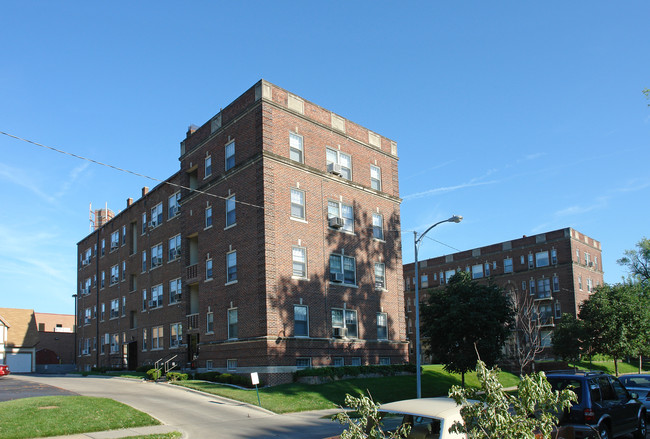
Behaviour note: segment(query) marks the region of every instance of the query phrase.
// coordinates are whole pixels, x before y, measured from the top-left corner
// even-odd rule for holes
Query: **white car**
[[[435,398],[426,398],[405,400],[382,404],[378,411],[387,414],[383,419],[384,428],[392,430],[402,424],[408,423],[412,426],[408,439],[464,439],[468,436],[462,434],[452,433],[448,431],[454,422],[463,422],[460,412],[460,408],[453,399],[445,397],[437,397]]]

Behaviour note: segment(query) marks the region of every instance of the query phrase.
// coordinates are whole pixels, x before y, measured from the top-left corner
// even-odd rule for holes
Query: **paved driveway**
[[[319,439],[340,434],[342,427],[328,419],[322,419],[323,412],[297,414],[277,415],[258,407],[219,397],[196,392],[168,384],[110,377],[58,376],[33,375],[25,376],[11,375],[12,381],[22,382],[25,387],[46,385],[83,395],[107,397],[122,402],[151,415],[165,424],[173,426],[191,438],[307,438]]]
[[[0,401],[6,401],[16,399],[40,396],[73,395],[78,395],[77,393],[57,387],[51,385],[18,379],[19,375],[10,375],[0,378]]]

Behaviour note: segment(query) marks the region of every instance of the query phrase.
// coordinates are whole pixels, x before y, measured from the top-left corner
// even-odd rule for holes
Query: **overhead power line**
[[[46,149],[65,155],[106,167],[110,168],[117,171],[127,173],[136,176],[183,189],[186,189],[193,192],[205,195],[224,200],[228,200],[228,197],[221,196],[167,181],[123,168],[86,157],[49,146],[27,139],[1,131],[0,134]],[[235,202],[239,204],[261,209],[265,207],[235,199]]]

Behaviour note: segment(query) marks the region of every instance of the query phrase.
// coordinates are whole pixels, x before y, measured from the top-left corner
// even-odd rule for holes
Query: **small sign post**
[[[261,408],[261,403],[260,399],[258,386],[259,382],[258,372],[254,372],[252,373],[251,374],[251,381],[253,385],[255,385],[256,390],[257,394],[258,402],[258,404]]]

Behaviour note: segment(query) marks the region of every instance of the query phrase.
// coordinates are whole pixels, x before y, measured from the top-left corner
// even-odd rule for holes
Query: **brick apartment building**
[[[180,171],[150,191],[144,188],[140,200],[128,200],[126,209],[105,221],[98,221],[95,230],[77,244],[79,256],[77,310],[79,320],[77,363],[82,369],[94,366],[134,367],[174,356],[181,367],[235,373],[258,372],[264,381],[271,384],[287,381],[295,369],[312,366],[402,363],[408,360],[405,322],[401,250],[399,237],[400,207],[396,143],[274,85],[262,80],[200,127],[191,126],[180,146]]]
[[[590,295],[594,287],[603,283],[601,243],[569,227],[532,236],[525,236],[521,238],[421,261],[419,266],[421,302],[428,300],[427,289],[443,286],[458,271],[464,270],[472,273],[472,278],[480,282],[492,281],[503,288],[521,304],[525,299],[531,301],[538,313],[543,346],[550,346],[552,330],[564,312],[577,316],[580,304]],[[404,278],[407,331],[409,339],[415,339],[415,292],[414,263],[404,265]],[[413,349],[409,350],[413,357]]]

